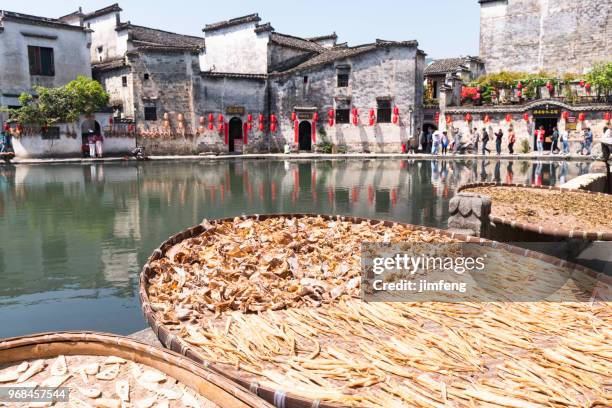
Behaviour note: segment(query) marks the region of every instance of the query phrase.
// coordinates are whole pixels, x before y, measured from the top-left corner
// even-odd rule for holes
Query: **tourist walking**
[[[432,128],[428,128],[428,131],[426,135],[426,140],[425,151],[427,152],[431,152],[432,147],[433,143],[433,133],[438,132],[436,131],[434,132]]]
[[[569,132],[566,130],[560,132],[560,139],[562,146],[562,154],[566,155],[570,153],[569,148]]]
[[[443,133],[441,139],[441,150],[443,155],[446,155],[449,143],[449,139],[446,131],[444,132]]]
[[[538,153],[543,156],[544,150],[545,130],[543,126],[539,126],[541,127],[539,129],[535,131],[535,135],[536,139]]]
[[[587,129],[586,139],[585,137],[586,145],[587,155],[591,155],[592,146],[593,140],[593,134],[590,127]]]
[[[436,131],[432,134],[431,145],[432,143],[431,154],[436,155],[438,154],[441,137],[439,131]],[[446,131],[444,131],[444,134],[446,134]]]
[[[551,154],[555,153],[555,151],[559,151],[558,147],[559,133],[559,132],[556,126],[555,128],[554,126],[552,135],[551,137],[552,141],[551,146],[551,151],[550,149]]]
[[[512,125],[509,127],[508,142],[508,149],[510,154],[514,154],[514,145],[516,141],[516,135]]]
[[[486,129],[487,128],[483,128],[482,137],[482,154],[486,156],[486,152],[492,153],[491,152],[487,147],[487,144],[489,140],[489,134]]]
[[[495,135],[496,137],[496,151],[497,155],[500,155],[501,153],[502,144],[503,132],[501,127]]]
[[[473,151],[476,153],[478,153],[478,148],[480,140],[480,133],[477,128],[474,128],[473,131],[472,141],[473,145]]]
[[[453,132],[454,130],[453,140],[454,138],[453,145],[453,153],[455,153],[456,154],[459,150],[461,143],[462,135],[459,129],[454,129]]]
[[[95,158],[96,156],[96,138],[93,132],[93,130],[90,130],[88,136],[87,141],[88,139],[89,153],[89,157],[91,158]]]

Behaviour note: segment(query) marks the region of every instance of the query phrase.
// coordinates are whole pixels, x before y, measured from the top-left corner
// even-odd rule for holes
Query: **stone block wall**
[[[393,152],[401,152],[401,144],[409,140],[413,134],[418,134],[421,120],[420,103],[423,91],[423,76],[424,62],[422,54],[417,51],[416,47],[382,47],[374,51],[341,61],[271,78],[271,101],[272,111],[278,116],[279,124],[278,132],[272,136],[273,144],[280,150],[286,143],[296,149],[294,128],[294,124],[291,119],[291,113],[298,108],[315,108],[319,115],[317,127],[325,132],[324,138],[318,130],[317,142],[326,141],[345,147],[348,151]],[[377,109],[377,98],[389,98],[392,106],[398,106],[400,113],[400,120],[398,124],[377,122],[374,126],[369,126],[369,109]],[[358,108],[359,116],[358,125],[335,123],[331,127],[328,123],[328,109],[335,109],[343,105]],[[345,88],[337,88],[337,64],[351,66],[349,86]]]
[[[582,73],[596,62],[610,60],[612,53],[612,2],[597,0],[489,0],[481,1],[480,34],[480,56],[485,62],[487,72],[507,70],[537,72],[541,70]]]

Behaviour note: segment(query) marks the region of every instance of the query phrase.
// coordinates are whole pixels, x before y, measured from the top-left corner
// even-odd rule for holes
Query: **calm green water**
[[[542,163],[513,161],[415,161],[411,160],[295,161],[258,161],[236,160],[220,162],[158,162],[79,165],[0,165],[0,337],[55,330],[85,329],[128,334],[146,327],[137,297],[138,273],[147,256],[167,237],[206,218],[230,217],[242,214],[296,212],[342,214],[401,221],[446,228],[448,202],[457,187],[465,182],[491,180],[540,183],[553,185],[590,171],[587,163]]]

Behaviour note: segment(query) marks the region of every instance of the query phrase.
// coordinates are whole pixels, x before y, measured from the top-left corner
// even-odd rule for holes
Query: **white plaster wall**
[[[278,148],[285,144],[294,145],[294,124],[290,121],[291,113],[295,107],[317,107],[320,119],[317,128],[325,129],[327,140],[339,145],[345,145],[350,151],[393,152],[401,152],[401,144],[409,140],[412,134],[419,134],[419,127],[416,119],[420,117],[418,103],[423,87],[422,66],[416,52],[416,48],[392,47],[388,49],[383,48],[335,63],[352,65],[348,88],[336,88],[336,65],[317,67],[310,71],[299,72],[290,77],[276,80],[273,84],[273,110],[279,118],[279,130],[272,136]],[[327,123],[327,113],[330,108],[337,109],[336,97],[350,97],[352,105],[359,109],[359,125],[334,123],[331,128]],[[377,97],[391,97],[393,106],[398,106],[400,113],[400,120],[398,124],[388,123],[377,123],[373,126],[369,125],[369,108],[377,109]],[[303,84],[303,75],[308,75],[308,85]],[[325,139],[318,133],[317,143]],[[408,113],[410,108],[414,109],[412,116]]]
[[[92,44],[91,49],[91,62],[97,62],[111,60],[124,55],[126,46],[120,42],[120,34],[125,33],[123,41],[127,41],[127,29],[120,33],[115,30],[119,13],[111,13],[105,15],[99,16],[85,21],[93,31],[91,35]],[[99,46],[103,47],[102,53],[97,52]]]
[[[89,39],[89,32],[24,24],[11,21],[4,21],[4,31],[0,33],[0,90],[5,94],[18,94],[31,90],[33,85],[56,87],[64,85],[80,75],[91,77],[90,51],[88,47]],[[29,72],[28,45],[54,48],[55,76],[50,77],[36,76],[31,76]],[[29,37],[24,36],[21,32],[52,36],[57,36],[57,39],[52,39]]]
[[[254,32],[255,23],[250,23],[230,27],[211,32],[205,33],[206,51],[201,58],[201,65],[203,71],[213,70],[217,72],[248,73],[259,74],[267,73],[267,48],[269,37],[269,32],[259,33]]]
[[[123,107],[123,114],[125,118],[134,118],[134,112],[133,83],[133,77],[129,68],[124,68],[105,72],[99,74],[97,79],[101,82],[106,92],[109,93],[109,102],[112,107],[120,103]],[[122,81],[122,76],[126,76],[128,81],[128,86],[124,88]]]
[[[14,137],[12,141],[16,157],[21,158],[63,157],[72,156],[77,156],[81,154],[81,137],[76,125],[71,125],[61,124],[60,127],[60,139],[49,140],[45,140],[38,134],[23,135],[19,137]]]

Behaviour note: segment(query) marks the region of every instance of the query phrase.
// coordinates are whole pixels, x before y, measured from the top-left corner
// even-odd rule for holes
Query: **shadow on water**
[[[341,214],[393,220],[444,228],[448,214],[448,201],[461,184],[478,181],[498,181],[556,185],[589,171],[589,163],[501,161],[491,159],[458,161],[380,160],[257,161],[245,160],[214,162],[159,162],[70,165],[0,166],[0,337],[47,330],[88,329],[126,334],[145,327],[137,299],[138,272],[146,257],[165,238],[206,218],[234,217],[242,214],[287,213],[291,212]]]

